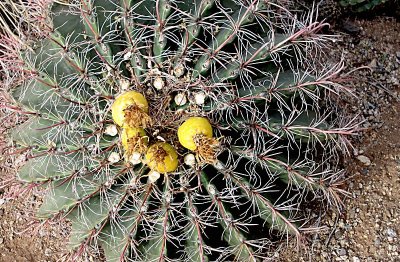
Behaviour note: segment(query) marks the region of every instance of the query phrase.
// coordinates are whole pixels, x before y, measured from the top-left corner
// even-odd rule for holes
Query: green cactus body
[[[365,12],[373,9],[382,5],[383,5],[389,1],[386,0],[342,0],[338,2],[344,7],[347,8],[356,12]]]
[[[52,29],[30,49],[23,52],[24,69],[32,74],[10,90],[15,104],[29,114],[29,119],[12,131],[12,138],[20,146],[30,149],[29,161],[19,171],[19,177],[23,182],[48,184],[49,191],[37,215],[43,220],[58,215],[67,217],[72,223],[70,249],[80,251],[89,245],[100,247],[109,261],[259,261],[268,257],[270,251],[289,236],[299,240],[307,229],[308,215],[304,207],[311,201],[326,203],[331,206],[339,206],[341,190],[338,185],[341,174],[328,164],[345,136],[353,132],[349,126],[335,127],[331,117],[321,110],[320,101],[328,94],[340,92],[342,87],[337,81],[341,65],[319,67],[316,55],[334,37],[318,33],[324,25],[309,19],[301,20],[274,1],[250,0],[146,0],[142,1],[118,0],[93,1],[81,0],[69,4],[51,3]],[[122,147],[120,136],[123,127],[116,127],[111,116],[111,106],[119,95],[131,90],[141,93],[149,104],[148,112],[129,107],[120,112],[125,115],[138,113],[151,119],[144,128],[150,145],[162,141],[172,145],[171,153],[159,148],[159,166],[166,165],[168,154],[178,155],[178,168],[160,168],[171,172],[157,172],[150,170],[142,155],[133,163]],[[179,144],[177,133],[179,126],[189,117],[204,117],[213,125],[213,136],[206,137],[199,133],[196,150],[190,151]],[[322,150],[324,154],[320,161],[314,156]]]

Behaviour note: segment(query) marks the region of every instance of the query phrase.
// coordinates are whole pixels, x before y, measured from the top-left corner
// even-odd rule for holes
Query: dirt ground
[[[298,252],[293,249],[287,249],[279,255],[278,261],[400,261],[400,244],[399,240],[400,226],[400,155],[400,24],[391,18],[376,18],[371,21],[363,20],[347,21],[337,30],[344,31],[352,25],[351,35],[344,36],[343,42],[338,44],[337,49],[331,51],[333,56],[338,56],[342,50],[349,69],[369,65],[374,71],[362,70],[355,73],[354,90],[358,98],[348,99],[347,104],[351,112],[359,117],[363,134],[354,138],[354,149],[353,156],[345,160],[345,166],[348,172],[347,186],[351,197],[345,200],[345,210],[340,214],[333,213],[322,220],[321,224],[329,228],[321,234],[309,237],[313,244]],[[4,156],[6,152],[4,132],[14,123],[3,121],[5,116],[0,116],[3,123],[0,129],[0,152],[3,156],[0,161],[0,261],[38,261],[65,261],[67,251],[65,247],[69,230],[65,223],[56,223],[51,225],[33,226],[31,218],[35,209],[40,205],[42,193],[35,189],[16,200],[11,200],[10,196],[20,190],[18,184],[13,183],[14,167]],[[97,259],[87,255],[82,261],[92,261]]]

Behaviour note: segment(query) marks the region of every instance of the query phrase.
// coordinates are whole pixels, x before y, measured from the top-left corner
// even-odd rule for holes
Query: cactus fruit
[[[173,146],[167,143],[163,142],[159,142],[150,146],[146,154],[146,158],[147,164],[149,168],[156,172],[163,173],[172,172],[176,170],[178,166],[178,156],[176,151]]]
[[[311,203],[336,207],[340,206],[340,180],[342,172],[335,167],[335,157],[354,128],[351,124],[342,125],[339,116],[321,103],[346,90],[341,84],[340,72],[343,65],[321,64],[319,58],[324,48],[336,38],[321,32],[325,24],[314,21],[312,15],[300,19],[278,1],[250,0],[117,0],[80,0],[73,1],[37,1],[47,5],[50,21],[34,28],[38,39],[32,44],[11,33],[0,40],[18,39],[15,50],[9,49],[0,54],[2,65],[8,68],[8,77],[19,81],[5,80],[13,103],[8,109],[28,116],[26,121],[11,132],[11,139],[29,152],[28,162],[18,171],[18,178],[27,183],[48,186],[49,190],[37,214],[39,218],[67,217],[72,225],[69,247],[78,255],[88,247],[98,247],[109,261],[260,261],[268,257],[278,245],[288,238],[299,240],[313,228],[307,206]]]
[[[219,148],[219,142],[213,138],[213,132],[212,127],[210,123],[206,118],[202,117],[190,117],[179,127],[177,133],[180,144],[184,147],[192,151],[196,152],[198,163],[203,163],[201,162],[213,164],[216,160],[216,154]]]
[[[127,127],[122,130],[121,135],[121,142],[125,152],[125,154],[128,159],[135,155],[139,154],[140,155],[146,152],[147,150],[148,141],[147,136],[144,129],[142,128],[133,128]]]
[[[148,110],[149,110],[147,101],[143,95],[137,92],[133,91],[129,91],[118,96],[115,100],[111,108],[112,112],[112,118],[116,124],[122,127],[127,127],[134,128],[145,127],[152,121],[148,115]]]
[[[195,136],[203,136],[209,138],[213,137],[213,132],[212,127],[210,123],[206,118],[200,117],[191,117],[184,122],[178,129],[177,135],[182,146],[190,150],[196,150],[197,146],[195,142]]]

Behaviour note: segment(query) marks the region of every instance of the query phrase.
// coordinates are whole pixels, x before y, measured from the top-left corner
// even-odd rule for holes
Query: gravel
[[[367,157],[363,155],[359,155],[361,156],[357,156],[357,158],[360,162],[366,166],[370,166],[371,164],[371,160]]]

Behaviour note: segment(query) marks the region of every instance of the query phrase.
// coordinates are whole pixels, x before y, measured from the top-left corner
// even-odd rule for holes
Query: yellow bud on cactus
[[[145,97],[141,93],[134,91],[128,91],[118,96],[114,102],[111,108],[112,112],[112,118],[116,124],[122,127],[129,127],[136,128],[141,127],[145,128],[149,124],[151,120],[148,114],[149,108],[148,103]]]
[[[207,118],[201,117],[191,117],[184,122],[178,129],[178,139],[182,146],[192,151],[196,150],[197,146],[195,142],[195,136],[200,135],[205,137],[212,138],[213,134],[212,128],[210,123]]]
[[[158,142],[158,143],[151,145],[148,150],[145,157],[146,157],[147,165],[153,170],[162,173],[172,172],[176,170],[178,166],[178,155],[174,147],[168,143],[162,142]]]
[[[132,154],[136,152],[141,154],[145,152],[147,148],[148,141],[148,137],[147,137],[144,129],[142,128],[129,128],[129,127],[123,129],[121,135],[121,139],[124,150],[127,152],[126,154],[129,158]]]

